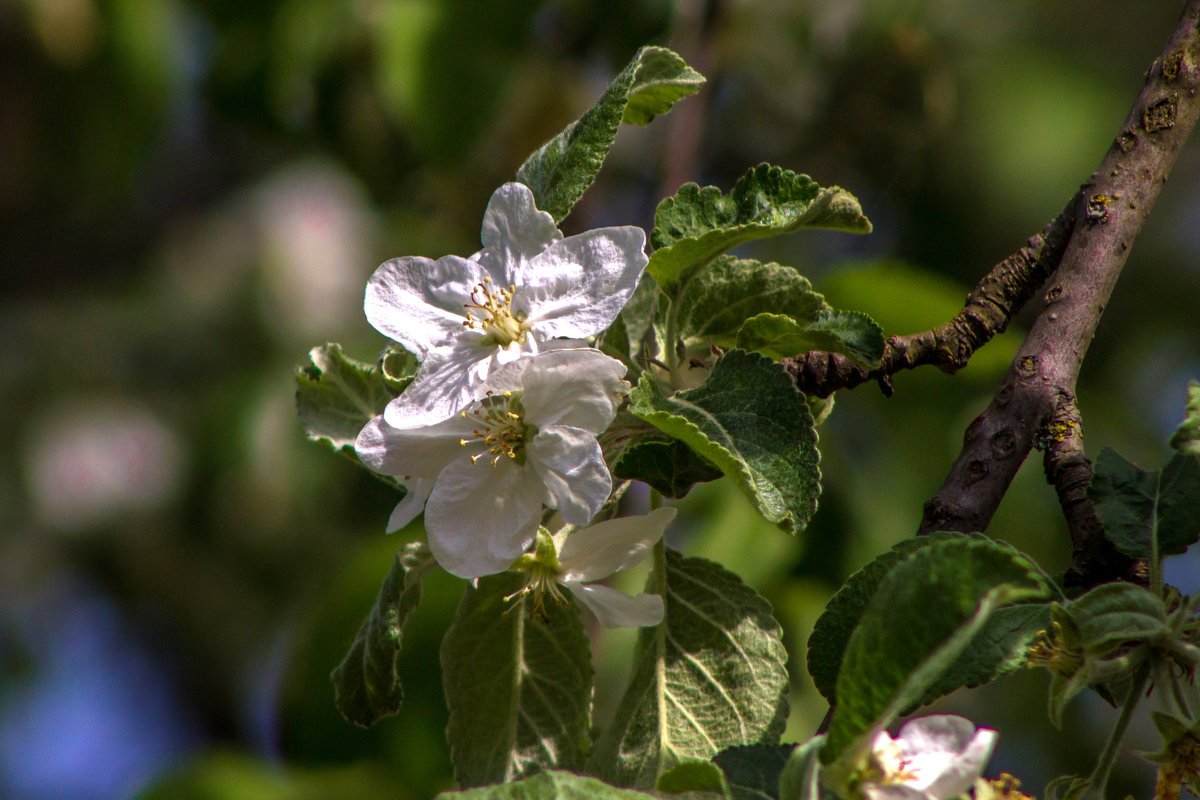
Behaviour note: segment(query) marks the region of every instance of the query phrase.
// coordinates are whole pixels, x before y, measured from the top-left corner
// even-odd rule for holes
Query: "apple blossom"
[[[954,715],[931,715],[910,720],[900,730],[894,740],[886,730],[877,732],[872,741],[868,774],[862,777],[857,787],[860,793],[870,800],[951,800],[965,794],[980,777],[990,757],[998,735],[994,730],[976,727],[970,720]]]
[[[442,566],[458,576],[473,578],[507,569],[533,542],[544,505],[557,509],[570,524],[585,525],[608,498],[612,480],[595,436],[608,426],[628,385],[622,378],[626,366],[592,348],[551,350],[501,366],[486,379],[472,404],[437,424],[415,429],[395,428],[380,414],[361,430],[355,445],[359,460],[375,471],[400,477],[409,492],[390,517],[388,530],[396,530],[424,510],[431,551]]]
[[[535,551],[519,558],[513,568],[529,571],[529,582],[516,595],[533,595],[533,614],[542,613],[546,595],[557,601],[564,599],[556,584],[561,584],[606,627],[644,627],[657,625],[665,614],[661,595],[645,593],[631,596],[595,582],[635,565],[645,557],[675,516],[674,508],[658,508],[643,516],[633,516],[603,521],[570,533],[561,547],[556,547],[554,540],[544,529],[539,529]]]
[[[633,292],[646,265],[644,231],[633,226],[599,228],[564,239],[550,215],[535,208],[533,193],[521,183],[507,183],[494,191],[484,216],[481,237],[484,248],[469,258],[448,255],[435,261],[419,257],[396,258],[383,263],[369,279],[363,308],[374,328],[414,353],[421,362],[412,384],[388,405],[383,415],[391,427],[412,428],[439,422],[475,400],[475,390],[498,366],[545,349],[582,346],[578,340],[601,333],[613,322]]]

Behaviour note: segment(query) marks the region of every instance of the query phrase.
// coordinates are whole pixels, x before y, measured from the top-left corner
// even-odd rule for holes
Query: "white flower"
[[[895,740],[885,730],[877,733],[872,742],[869,774],[858,787],[863,795],[871,800],[951,800],[965,794],[981,776],[990,757],[998,735],[994,730],[976,727],[970,720],[955,715],[933,715],[910,720],[900,730]]]
[[[609,425],[628,384],[621,379],[626,366],[594,349],[560,349],[511,362],[494,371],[478,391],[478,399],[457,414],[434,425],[416,429],[395,429],[381,416],[373,418],[357,436],[356,451],[361,461],[377,472],[401,477],[409,493],[390,517],[388,530],[396,530],[423,511],[432,554],[446,570],[469,579],[507,569],[533,542],[544,504],[557,510],[569,524],[586,525],[609,496],[612,480],[595,436]]]
[[[625,517],[601,522],[571,533],[557,553],[554,541],[542,528],[539,532],[536,551],[521,557],[514,566],[530,573],[529,583],[516,594],[532,594],[534,614],[543,613],[544,599],[547,594],[557,601],[563,599],[555,584],[561,584],[606,627],[644,627],[657,625],[665,614],[661,595],[644,593],[632,596],[594,582],[639,563],[659,539],[676,514],[674,508],[658,508],[643,516]]]
[[[472,402],[479,384],[498,366],[544,349],[581,346],[580,341],[551,341],[559,337],[576,340],[595,335],[609,327],[632,294],[647,263],[644,231],[632,226],[603,228],[564,238],[549,214],[536,209],[532,192],[522,183],[507,183],[494,192],[484,215],[481,238],[484,248],[469,259],[449,255],[435,261],[417,256],[392,259],[379,267],[368,282],[364,306],[367,318],[376,329],[414,353],[421,362],[413,383],[387,406],[383,416],[392,427],[410,428],[439,422]]]

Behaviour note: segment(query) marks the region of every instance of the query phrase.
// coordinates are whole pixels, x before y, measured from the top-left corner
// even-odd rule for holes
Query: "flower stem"
[[[1140,701],[1144,691],[1149,674],[1150,666],[1147,660],[1137,668],[1118,718],[1107,743],[1087,781],[1089,788],[1085,797],[1103,799],[1109,777],[1134,710]]]

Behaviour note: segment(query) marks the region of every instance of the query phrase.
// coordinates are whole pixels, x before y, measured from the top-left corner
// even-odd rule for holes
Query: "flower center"
[[[547,595],[556,604],[566,603],[566,599],[558,587],[558,579],[561,574],[555,546],[552,538],[545,528],[539,528],[534,552],[523,555],[512,565],[511,569],[525,571],[527,575],[526,583],[522,588],[504,598],[507,604],[516,599],[531,598],[530,614],[549,624],[549,618],[546,608],[546,599]]]
[[[487,347],[494,346],[505,347],[514,342],[522,343],[529,328],[525,321],[526,315],[520,311],[513,313],[511,306],[516,287],[512,284],[493,293],[490,277],[485,277],[483,281],[473,288],[470,297],[471,302],[465,304],[467,319],[462,323],[465,327],[482,332],[481,345]],[[480,315],[474,317],[472,309]]]
[[[487,454],[492,455],[491,463],[494,468],[505,456],[520,465],[524,464],[524,442],[538,432],[536,427],[525,423],[519,395],[506,390],[502,395],[495,395],[491,393],[472,410],[460,412],[463,418],[474,417],[478,426],[473,429],[471,438],[461,438],[459,444],[464,447],[473,442],[482,441]],[[474,465],[485,453],[481,452],[469,457]]]

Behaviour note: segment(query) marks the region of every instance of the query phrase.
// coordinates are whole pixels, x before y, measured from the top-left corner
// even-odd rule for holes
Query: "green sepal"
[[[725,747],[751,743],[777,744],[786,722],[788,678],[781,629],[766,601],[732,573],[705,559],[684,557],[668,547],[665,560],[665,618],[659,626],[640,630],[633,658],[633,673],[612,722],[597,741],[586,771],[615,784],[652,789],[663,773],[688,758],[710,759]]]
[[[331,675],[335,693],[335,704],[339,711],[349,722],[362,727],[369,727],[382,718],[397,713],[402,705],[404,694],[397,667],[403,639],[403,630],[410,614],[420,603],[422,595],[421,580],[437,564],[425,543],[415,542],[406,545],[397,553],[391,569],[382,585],[374,605],[361,625],[347,654]]]
[[[313,348],[309,353],[310,365],[296,368],[296,400],[299,419],[310,441],[325,443],[334,450],[353,456],[355,439],[365,424],[380,413],[393,396],[380,370],[376,367],[347,357],[338,344],[332,343]]]
[[[674,196],[663,200],[658,207],[650,240],[654,251],[646,269],[669,296],[674,297],[683,283],[692,272],[732,248],[750,240],[788,233],[804,228],[824,228],[860,233],[870,232],[871,226],[854,195],[838,187],[821,187],[808,176],[763,163],[753,168],[740,178],[728,196],[713,186],[702,188],[693,182],[683,185]]]
[[[654,800],[655,795],[639,791],[614,787],[595,778],[566,771],[548,770],[516,782],[491,785],[457,791],[442,792],[435,798],[449,800]]]
[[[837,702],[821,756],[823,763],[839,762],[839,768],[854,768],[872,733],[890,724],[898,714],[921,699],[955,663],[995,611],[1008,604],[1045,598],[1051,590],[1037,567],[1010,547],[991,540],[943,540],[917,550],[892,568],[876,590],[848,642],[835,687]]]
[[[659,778],[656,787],[658,793],[669,795],[697,792],[729,800],[733,800],[734,796],[720,767],[712,761],[703,759],[689,758],[682,761],[663,773]]]
[[[815,511],[821,487],[817,436],[805,397],[780,365],[761,355],[731,349],[718,359],[703,385],[668,397],[653,376],[646,372],[630,394],[630,411],[671,436],[684,442],[703,459],[717,467],[740,487],[764,518],[791,533],[803,530]]]
[[[532,599],[523,593],[505,601],[524,586],[524,574],[508,572],[479,579],[478,588],[468,588],[441,646],[443,683],[450,716],[446,731],[457,781],[464,786],[513,781],[537,771],[556,768],[581,770],[588,750],[593,678],[589,645],[577,609],[570,603],[546,602],[542,619],[531,618]]]
[[[517,179],[532,189],[538,209],[550,213],[558,223],[567,215],[594,180],[606,157],[621,123],[646,124],[657,114],[667,113],[676,101],[698,90],[705,79],[668,48],[643,47],[615,79],[594,106],[531,154],[517,171]]]

